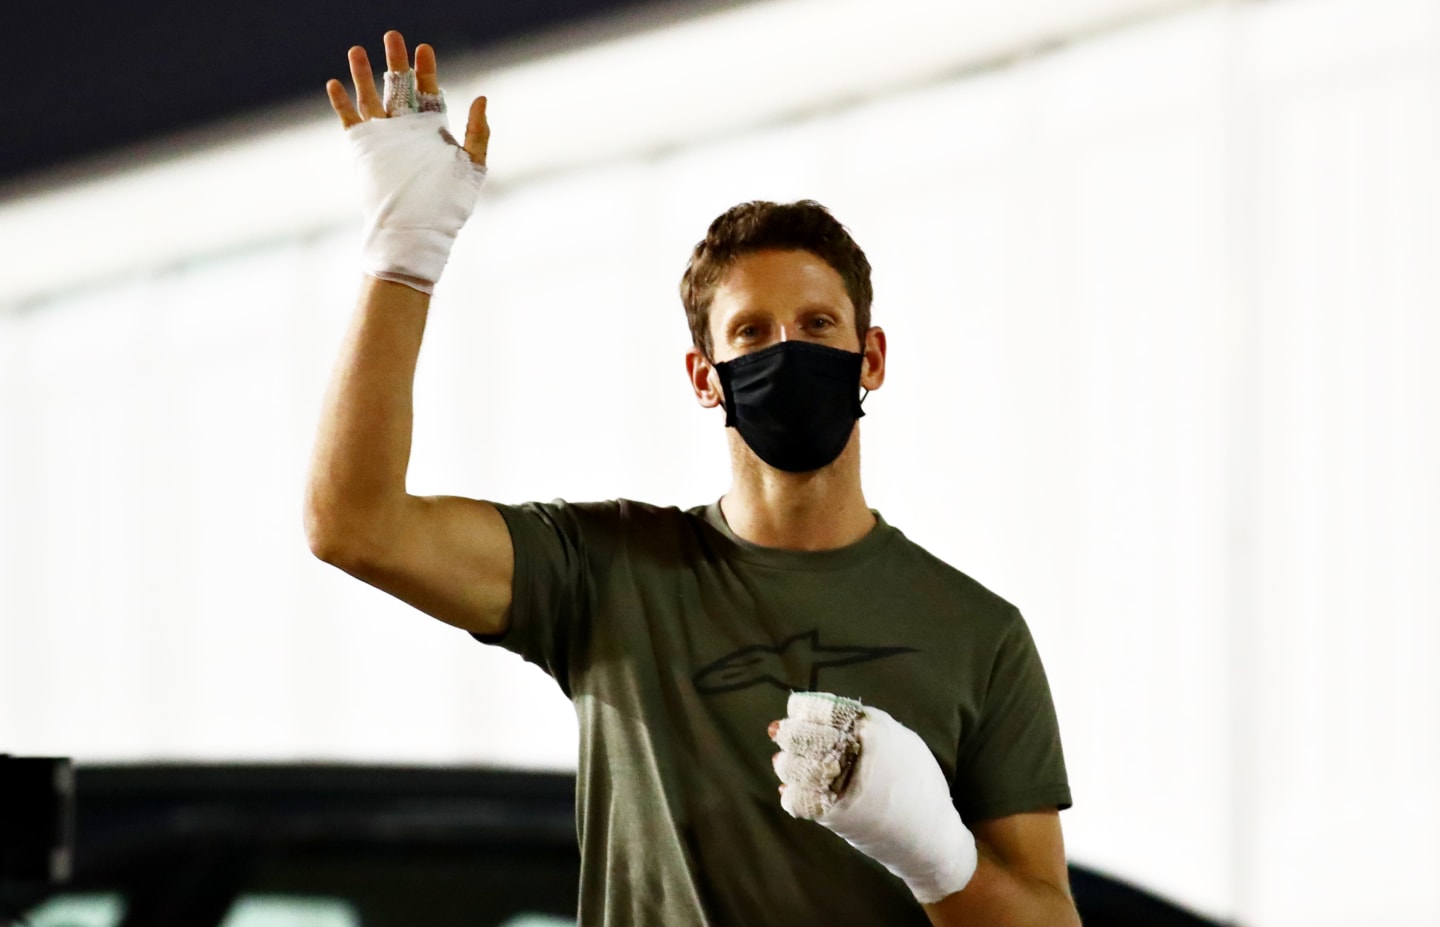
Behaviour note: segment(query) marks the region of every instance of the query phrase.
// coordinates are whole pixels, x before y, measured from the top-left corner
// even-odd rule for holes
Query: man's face
[[[805,250],[768,250],[743,255],[736,260],[719,282],[711,302],[709,323],[714,362],[723,362],[782,341],[804,340],[852,352],[862,349],[855,330],[855,310],[840,276],[826,261]]]
[[[867,390],[879,389],[884,380],[886,342],[883,330],[872,326],[861,339],[855,331],[855,310],[840,275],[820,257],[804,250],[768,250],[743,255],[734,262],[719,283],[711,300],[709,322],[713,357],[707,358],[694,346],[687,351],[687,368],[697,400],[708,409],[722,404],[722,389],[712,366],[783,341],[802,340],[864,355],[860,384]]]

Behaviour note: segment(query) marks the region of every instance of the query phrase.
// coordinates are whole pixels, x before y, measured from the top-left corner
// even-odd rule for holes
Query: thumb
[[[463,148],[469,155],[473,163],[480,166],[486,166],[488,147],[490,132],[486,116],[487,97],[479,96],[471,103]]]

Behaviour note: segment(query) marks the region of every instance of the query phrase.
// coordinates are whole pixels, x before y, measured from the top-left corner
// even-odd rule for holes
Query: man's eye
[[[830,327],[834,324],[832,320],[825,318],[816,318],[811,323],[812,328],[821,329]]]
[[[754,337],[757,333],[757,328],[753,325],[748,325],[740,327],[737,331],[737,336],[744,338]]]

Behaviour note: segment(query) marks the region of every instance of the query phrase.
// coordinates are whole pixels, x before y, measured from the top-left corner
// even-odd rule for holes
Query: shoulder
[[[966,573],[940,558],[907,537],[898,529],[894,529],[896,536],[895,542],[887,546],[887,570],[901,573],[918,594],[932,602],[935,607],[951,614],[962,615],[971,623],[980,622],[988,626],[1001,637],[1023,621],[1018,608],[1009,601]]]
[[[663,507],[643,502],[620,498],[606,500],[578,502],[557,498],[548,502],[494,503],[502,511],[546,519],[571,521],[597,525],[613,525],[638,521],[642,522],[675,517],[682,514],[676,507]]]
[[[607,500],[578,502],[556,499],[551,501],[496,505],[512,530],[543,530],[561,535],[577,544],[606,546],[653,542],[663,539],[674,539],[682,533],[696,531],[700,510],[683,511],[673,506],[662,506],[634,500],[618,498]]]

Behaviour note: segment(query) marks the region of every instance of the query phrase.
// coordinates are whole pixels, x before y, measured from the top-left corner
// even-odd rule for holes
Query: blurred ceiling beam
[[[938,3],[928,0],[765,0],[678,18],[673,7],[650,24],[632,15],[606,41],[585,45],[571,32],[456,63],[439,50],[457,132],[467,99],[481,91],[490,98],[492,183],[499,187],[581,165],[660,151],[785,120],[1000,65],[1144,20],[1205,4],[1203,0],[1021,0]],[[7,273],[0,277],[0,310],[22,307],[61,292],[123,275],[150,272],[213,254],[328,230],[357,220],[343,138],[318,89],[316,103],[132,148],[117,162],[84,177],[46,178],[0,205],[0,239],[7,254]]]

